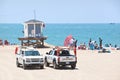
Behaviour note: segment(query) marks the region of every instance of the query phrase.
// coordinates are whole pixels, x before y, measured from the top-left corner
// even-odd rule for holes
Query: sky
[[[47,23],[120,23],[120,0],[0,0],[0,23],[22,23],[31,19],[35,19],[46,22]],[[34,18],[34,13],[35,13],[35,17]]]

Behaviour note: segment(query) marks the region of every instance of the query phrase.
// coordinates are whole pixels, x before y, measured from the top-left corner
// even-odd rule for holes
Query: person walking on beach
[[[100,49],[102,49],[102,40],[99,36],[99,40],[100,44],[99,45]]]

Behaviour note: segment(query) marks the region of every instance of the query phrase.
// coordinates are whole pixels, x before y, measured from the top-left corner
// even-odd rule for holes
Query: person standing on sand
[[[15,54],[19,53],[18,52],[18,47],[16,47],[15,50]]]
[[[75,45],[75,39],[73,38],[71,38],[69,44],[70,48],[73,48]]]
[[[3,45],[3,42],[0,38],[0,45]]]
[[[91,49],[91,41],[92,43],[91,37],[88,44],[89,45],[89,49]]]
[[[102,40],[99,36],[99,40],[100,44],[99,45],[100,49],[102,49]]]
[[[74,51],[75,57],[77,54],[77,50],[76,52],[77,44],[77,39],[74,44]]]

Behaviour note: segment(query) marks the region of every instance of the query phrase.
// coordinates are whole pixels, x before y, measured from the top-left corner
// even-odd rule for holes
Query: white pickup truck
[[[47,67],[50,65],[48,64],[53,64],[53,68],[56,69],[60,67],[61,66],[65,66],[70,65],[72,69],[75,69],[77,61],[77,57],[75,55],[71,55],[69,51],[70,50],[64,49],[60,49],[59,51],[56,49],[52,49],[54,50],[50,50],[48,54],[48,51],[45,56],[45,66]]]
[[[44,68],[44,60],[43,56],[39,53],[39,51],[33,48],[32,49],[28,48],[19,48],[21,49],[17,52],[16,57],[16,63],[17,67],[20,67],[21,64],[23,67],[23,69],[26,69],[27,66],[36,66],[42,69]]]

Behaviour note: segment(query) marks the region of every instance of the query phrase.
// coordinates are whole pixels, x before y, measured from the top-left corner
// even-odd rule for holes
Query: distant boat
[[[114,25],[116,23],[110,23],[108,24]]]

